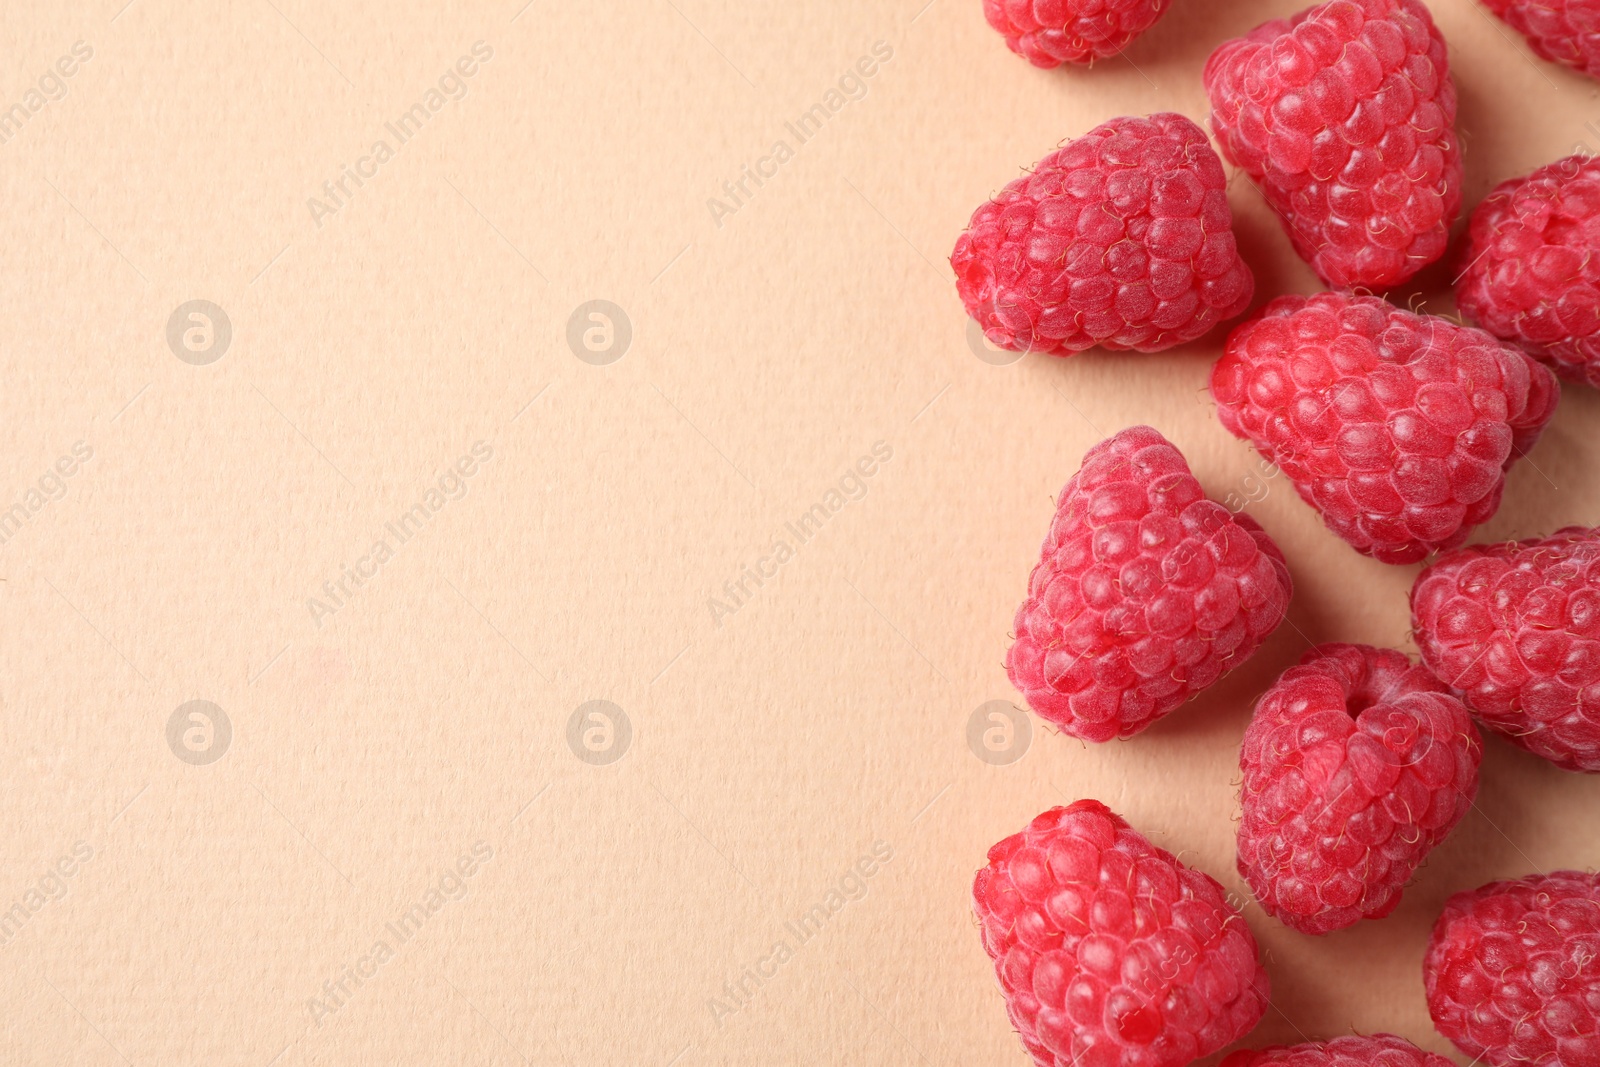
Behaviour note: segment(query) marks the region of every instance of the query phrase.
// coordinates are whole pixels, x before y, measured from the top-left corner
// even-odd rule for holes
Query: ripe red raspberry
[[[1433,930],[1424,961],[1424,979],[1429,1010],[1437,1030],[1468,1055],[1493,1067],[1593,1067],[1600,1062],[1600,876],[1570,870],[1495,883],[1451,896]]]
[[[1207,499],[1181,453],[1153,428],[1130,428],[1092,447],[1063,490],[1025,599],[1015,615],[1016,638],[1007,655],[1007,674],[1035,712],[1074,736],[1094,742],[1133,736],[1247,659],[1284,618],[1293,587],[1282,553],[1254,520]]]
[[[1031,173],[1008,184],[994,199],[977,208],[950,257],[962,302],[993,344],[1014,350],[1069,354],[1098,345],[1111,349],[1163,350],[1195,339],[1246,309],[1254,290],[1253,276],[1237,252],[1222,165],[1201,129],[1185,117],[1171,113],[1111,120],[1044,158]]]
[[[1426,1051],[1400,1037],[1381,1033],[1370,1036],[1346,1035],[1323,1042],[1309,1042],[1292,1046],[1277,1046],[1260,1050],[1239,1050],[1224,1058],[1219,1067],[1454,1067],[1448,1059]]]
[[[1210,385],[1222,423],[1282,468],[1332,530],[1363,553],[1389,563],[1410,563],[1463,543],[1472,527],[1490,518],[1499,507],[1506,467],[1532,447],[1554,410],[1560,391],[1551,372],[1511,345],[1441,318],[1404,312],[1378,298],[1326,292],[1309,297],[1282,296],[1232,332]]]
[[[1484,725],[1531,752],[1572,770],[1600,772],[1600,531],[1571,526],[1547,538],[1468,547],[1445,556],[1421,573],[1411,593],[1412,623],[1425,665],[1447,684],[1456,689]]]
[[[1591,0],[1484,0],[1489,9],[1527,38],[1534,51],[1545,59],[1572,67],[1592,76],[1600,77],[1600,7]]]
[[[985,948],[994,964],[1013,1025],[1039,1067],[1182,1067],[1242,1037],[1258,1023],[1268,1003],[1269,981],[1248,926],[1215,880],[1156,847],[1096,800],[1083,800],[1039,814],[1025,830],[994,845],[974,881],[973,896]]]
[[[1400,652],[1352,644],[1325,644],[1312,649],[1263,695],[1245,732],[1241,753],[1243,818],[1238,831],[1238,868],[1267,912],[1301,932],[1321,935],[1390,913],[1400,903],[1401,891],[1425,857],[1465,815],[1477,791],[1482,746],[1465,706],[1439,681]]]
[[[1569,379],[1600,387],[1600,161],[1579,154],[1546,166],[1527,177],[1502,183],[1474,210],[1462,259],[1465,266],[1455,288],[1460,308],[1490,334],[1518,343]]]
[[[1171,0],[983,0],[984,13],[990,25],[1004,36],[1008,47],[1040,68],[1054,68],[1065,62],[1083,64],[1117,54],[1160,19]]]
[[[1396,286],[1442,255],[1461,203],[1462,161],[1455,131],[1456,91],[1448,74],[1447,46],[1420,0],[1331,0],[1287,20],[1274,20],[1216,49],[1205,66],[1204,81],[1213,107],[1211,123],[1226,158],[1251,175],[1282,220],[1298,253],[1331,288]]]

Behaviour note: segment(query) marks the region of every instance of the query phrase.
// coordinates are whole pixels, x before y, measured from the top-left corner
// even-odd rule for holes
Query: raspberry
[[[1420,0],[1333,0],[1286,20],[1269,21],[1247,35],[1224,43],[1209,57],[1203,77],[1212,106],[1211,122],[1226,157],[1254,178],[1268,202],[1281,217],[1297,252],[1331,288],[1396,286],[1442,255],[1461,202],[1462,162],[1455,132],[1456,92],[1449,75],[1446,44]]]
[[[1267,912],[1301,932],[1320,935],[1390,913],[1400,903],[1401,891],[1423,859],[1465,815],[1477,791],[1481,744],[1464,705],[1439,681],[1400,652],[1353,644],[1326,644],[1312,649],[1262,696],[1245,733],[1241,753],[1243,818],[1238,833],[1238,868]]]
[[[1381,1067],[1454,1067],[1448,1059],[1426,1051],[1397,1036],[1381,1033],[1370,1036],[1348,1035],[1323,1042],[1309,1042],[1292,1046],[1277,1046],[1260,1050],[1239,1050],[1224,1058],[1219,1067]]]
[[[1571,526],[1547,538],[1465,548],[1445,556],[1421,573],[1411,593],[1412,621],[1424,664],[1446,683],[1455,688],[1483,724],[1523,748],[1569,769],[1600,773],[1600,531]]]
[[[1237,252],[1222,165],[1201,129],[1185,117],[1171,113],[1111,120],[1045,157],[1031,173],[1008,184],[994,199],[977,208],[950,257],[962,302],[993,344],[1014,350],[1069,354],[1095,346],[1153,352],[1190,341],[1247,309],[1254,287],[1253,276]]]
[[[990,25],[1005,37],[1008,47],[1040,68],[1054,68],[1065,62],[1082,64],[1117,54],[1152,25],[1163,15],[1171,0],[983,0],[984,13]]]
[[[1407,313],[1378,298],[1326,292],[1311,297],[1281,296],[1233,332],[1212,374],[1211,387],[1222,423],[1237,436],[1247,439],[1288,474],[1302,497],[1322,514],[1327,526],[1361,552],[1388,563],[1410,563],[1463,543],[1472,527],[1489,519],[1499,507],[1506,467],[1534,445],[1560,397],[1553,374],[1525,354],[1483,332],[1433,316]]]
[[[985,948],[994,964],[1013,1025],[1039,1067],[1182,1067],[1242,1037],[1258,1023],[1268,1003],[1269,981],[1248,926],[1215,880],[1156,847],[1096,800],[1084,800],[1041,813],[1022,831],[994,845],[974,881],[973,896]]]
[[[1284,618],[1293,587],[1282,553],[1254,520],[1207,499],[1182,454],[1155,429],[1139,425],[1091,447],[1080,469],[1064,487],[1025,600],[1015,615],[1016,638],[1007,655],[1007,674],[1035,712],[1074,736],[1095,742],[1130,737],[1164,716],[1249,657]]]
[[[1572,67],[1592,76],[1600,77],[1600,9],[1590,0],[1484,0],[1489,9],[1527,38],[1534,51],[1543,58]]]
[[[1529,176],[1501,184],[1474,210],[1461,260],[1465,266],[1455,289],[1461,310],[1494,336],[1518,343],[1570,379],[1600,387],[1600,161],[1579,155],[1545,166]]]
[[[1600,876],[1571,870],[1495,883],[1450,897],[1432,933],[1424,961],[1424,981],[1430,1014],[1438,1031],[1465,1053],[1493,1067],[1594,1067],[1600,1059]]]

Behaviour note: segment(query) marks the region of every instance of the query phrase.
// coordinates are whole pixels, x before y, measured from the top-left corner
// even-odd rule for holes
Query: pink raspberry
[[[1568,769],[1600,773],[1600,531],[1571,526],[1547,538],[1468,547],[1445,556],[1421,573],[1411,593],[1412,624],[1425,666],[1459,692],[1482,723],[1523,748]]]
[[[1282,296],[1232,332],[1210,385],[1222,423],[1238,437],[1246,438],[1288,474],[1302,497],[1322,514],[1327,526],[1361,552],[1389,563],[1411,563],[1463,543],[1472,527],[1492,517],[1500,503],[1505,469],[1534,445],[1560,397],[1553,374],[1519,350],[1479,331],[1433,316],[1407,313],[1378,298],[1326,292],[1309,297]]]
[[[1130,428],[1092,447],[1063,490],[1025,600],[1015,615],[1015,640],[1007,655],[1007,674],[1035,712],[1074,736],[1094,742],[1133,736],[1246,660],[1284,618],[1293,588],[1283,554],[1254,520],[1207,499],[1181,453],[1153,428]]]
[[[1008,47],[1040,68],[1054,68],[1065,62],[1083,64],[1117,54],[1160,19],[1171,0],[983,0],[984,13],[990,25],[1005,37]]]
[[[1236,248],[1223,168],[1202,130],[1187,118],[1171,113],[1109,121],[1047,156],[1029,174],[1008,184],[994,199],[977,208],[950,258],[963,304],[993,344],[1014,350],[1069,354],[1092,347],[1157,351],[1193,340],[1248,308],[1255,281]]]
[[[994,962],[1012,1023],[1038,1067],[1182,1067],[1244,1036],[1259,1022],[1269,999],[1269,981],[1248,926],[1214,879],[1179,862],[1171,853],[1156,847],[1096,800],[1083,800],[1039,814],[1026,829],[994,845],[973,883],[973,898],[986,952]]]
[[[1468,239],[1461,255],[1464,268],[1455,288],[1460,308],[1490,334],[1519,344],[1569,379],[1600,387],[1600,161],[1579,154],[1541,168],[1526,178],[1511,180],[1497,187],[1472,214]]]
[[[1298,253],[1331,288],[1385,288],[1399,284],[1442,256],[1461,202],[1462,162],[1455,132],[1456,92],[1449,75],[1446,44],[1420,0],[1331,0],[1287,20],[1268,21],[1245,37],[1225,42],[1207,61],[1203,78],[1213,107],[1211,122],[1226,157],[1252,177],[1281,218]]]
[[[1263,695],[1245,732],[1241,753],[1243,818],[1238,831],[1238,868],[1267,912],[1301,932],[1320,935],[1388,914],[1400,903],[1401,891],[1425,857],[1465,815],[1477,791],[1481,744],[1465,707],[1443,684],[1400,652],[1352,644],[1324,644],[1311,650]]]
[[[1279,1046],[1258,1050],[1239,1050],[1224,1058],[1219,1067],[1455,1067],[1447,1058],[1426,1051],[1397,1036],[1381,1033],[1370,1036],[1346,1035],[1322,1042],[1309,1042],[1291,1046]]]
[[[1543,58],[1569,66],[1595,77],[1600,77],[1600,6],[1592,0],[1483,0],[1489,9],[1527,38],[1534,51]]]
[[[1430,1014],[1438,1031],[1467,1055],[1492,1067],[1594,1067],[1600,1063],[1600,876],[1571,870],[1495,883],[1451,896],[1432,932],[1424,962],[1424,981]]]

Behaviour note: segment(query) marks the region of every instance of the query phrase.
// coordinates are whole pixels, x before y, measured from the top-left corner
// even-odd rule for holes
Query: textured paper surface
[[[0,508],[20,507],[0,545],[4,811],[0,900],[16,919],[0,944],[0,1059],[17,1064],[1023,1064],[968,909],[969,882],[987,847],[1047,806],[1093,795],[1231,888],[1237,745],[1254,696],[1312,642],[1348,639],[1410,648],[1405,597],[1415,571],[1357,558],[1277,478],[1251,508],[1289,555],[1297,588],[1291,619],[1245,668],[1134,742],[1093,748],[1038,729],[1020,760],[994,766],[968,748],[973,711],[1014,697],[1002,669],[1010,621],[1059,490],[1090,443],[1133,422],[1152,422],[1184,450],[1212,496],[1256,492],[1256,457],[1219,426],[1204,386],[1220,337],[1157,356],[1095,354],[991,366],[971,349],[945,257],[974,206],[1057,143],[1115,115],[1169,109],[1205,118],[1200,68],[1215,43],[1296,6],[1279,0],[1184,0],[1124,57],[1085,71],[1039,72],[1005,50],[973,0],[737,4],[708,0],[423,4],[108,2],[12,6],[0,16],[0,105],[22,105],[0,152],[6,218]],[[1270,958],[1275,1004],[1253,1042],[1389,1029],[1449,1053],[1425,1017],[1421,946],[1446,894],[1497,877],[1598,862],[1599,785],[1489,741],[1478,807],[1422,871],[1393,918],[1315,941],[1247,912]],[[1469,204],[1501,180],[1600,139],[1596,85],[1544,63],[1469,0],[1435,0],[1459,85]],[[1560,414],[1482,538],[1526,536],[1600,519],[1593,392],[1568,386]],[[1231,196],[1262,298],[1316,287],[1250,184],[1236,179]],[[1451,310],[1443,266],[1416,287],[1430,310]]]

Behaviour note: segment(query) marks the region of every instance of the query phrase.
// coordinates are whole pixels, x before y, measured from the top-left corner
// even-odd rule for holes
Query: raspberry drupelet
[[[976,210],[950,256],[963,306],[993,344],[1015,351],[1068,355],[1096,346],[1118,350],[1158,351],[1191,341],[1246,310],[1254,290],[1253,276],[1237,251],[1223,168],[1202,129],[1181,115],[1166,113],[1144,118],[1117,118],[1055,151]]]
[[[1039,67],[1049,69],[1065,63],[1086,64],[1118,54],[1159,19],[1170,5],[1170,0],[983,0],[984,15],[991,26],[1004,37],[1009,48]]]
[[[1446,44],[1421,0],[1332,0],[1287,19],[1274,20],[1216,49],[1205,66],[1204,80],[1212,106],[1211,123],[1225,157],[1253,178],[1282,221],[1297,252],[1330,287],[1383,289],[1400,284],[1445,253],[1449,230],[1461,206],[1462,162],[1455,130],[1456,92],[1449,75]]]
[[[1526,37],[1535,52],[1545,59],[1571,67],[1593,77],[1600,77],[1600,7],[1591,0],[1483,0],[1487,7],[1513,28]]]
[[[1062,493],[1025,598],[1014,619],[1015,640],[1007,655],[1007,673],[1035,712],[1074,736],[1093,742],[1130,737],[1157,721],[1249,657],[1285,617],[1293,586],[1282,553],[1255,521],[1206,498],[1182,454],[1155,429],[1132,427],[1092,447]]]
[[[1392,912],[1415,869],[1467,812],[1477,791],[1482,746],[1465,706],[1439,681],[1400,652],[1352,644],[1327,644],[1312,649],[1263,695],[1246,730],[1240,755],[1243,817],[1238,830],[1238,868],[1267,912],[1301,932],[1321,935]]]
[[[1600,531],[1572,526],[1545,538],[1467,547],[1442,558],[1420,574],[1411,593],[1412,622],[1423,661],[1443,682],[1458,690],[1483,725],[1530,752],[1571,770],[1600,772]]]
[[[993,961],[1012,1023],[1038,1067],[1182,1067],[1245,1036],[1261,1018],[1268,1002],[1269,982],[1252,933],[1215,880],[1155,846],[1097,800],[1083,800],[1039,814],[1026,829],[994,845],[973,883],[973,898],[986,952]]]
[[[1571,380],[1600,387],[1600,161],[1580,154],[1547,165],[1528,176],[1500,184],[1473,212],[1461,260],[1463,267],[1455,288],[1462,312],[1494,336],[1517,343]]]
[[[1438,1031],[1467,1055],[1492,1067],[1595,1067],[1600,1064],[1600,874],[1560,871],[1511,881],[1497,882],[1451,896],[1434,928],[1424,959],[1424,982],[1430,1014]]]
[[[1434,1053],[1430,1053],[1395,1035],[1381,1033],[1369,1036],[1346,1035],[1322,1042],[1308,1042],[1291,1046],[1279,1046],[1258,1050],[1239,1050],[1223,1058],[1220,1067],[1381,1067],[1453,1067],[1451,1061]]]
[[[1282,296],[1232,332],[1210,380],[1222,424],[1284,470],[1302,497],[1319,511],[1328,527],[1361,552],[1388,563],[1410,563],[1462,544],[1473,527],[1493,517],[1500,503],[1506,468],[1535,445],[1560,396],[1552,372],[1513,346],[1442,318],[1403,311],[1378,298],[1326,292],[1309,297]]]

